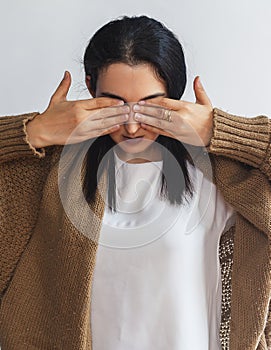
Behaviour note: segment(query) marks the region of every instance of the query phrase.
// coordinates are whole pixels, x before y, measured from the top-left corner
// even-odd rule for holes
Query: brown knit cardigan
[[[91,350],[90,306],[91,298],[91,288],[97,248],[97,240],[101,226],[104,207],[102,196],[105,190],[105,179],[101,180],[101,191],[97,191],[95,205],[90,209],[98,215],[88,227],[94,240],[81,233],[70,221],[62,205],[58,185],[58,162],[63,146],[54,146],[43,149],[34,149],[28,142],[25,125],[30,120],[38,115],[38,112],[16,116],[1,117],[0,122],[0,344],[3,350]],[[214,111],[214,133],[207,153],[200,147],[191,147],[197,165],[207,176],[211,176],[227,202],[231,204],[237,213],[235,226],[221,236],[219,253],[221,266],[222,286],[222,301],[220,334],[222,349],[239,350],[262,350],[271,349],[271,317],[269,312],[270,298],[271,261],[270,248],[271,224],[271,148],[270,144],[271,120],[264,116],[248,118],[231,115],[215,107]],[[80,217],[87,217],[84,208],[76,207],[76,201],[74,207]],[[207,160],[211,160],[212,173],[207,170]]]

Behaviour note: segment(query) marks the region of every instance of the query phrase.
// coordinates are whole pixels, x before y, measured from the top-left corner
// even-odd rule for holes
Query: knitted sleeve
[[[253,118],[239,117],[214,108],[214,129],[212,138],[210,144],[207,149],[210,154],[213,161],[214,179],[219,188],[223,193],[225,200],[232,205],[239,214],[271,238],[271,224],[270,220],[271,214],[271,147],[270,143],[271,135],[271,120],[265,116],[258,116]]]
[[[12,278],[13,274],[22,254],[26,247],[38,217],[39,207],[43,192],[43,187],[50,169],[51,163],[51,156],[53,147],[46,147],[46,157],[44,149],[35,149],[29,144],[25,127],[27,121],[34,118],[38,113],[31,113],[17,116],[0,117],[0,248],[0,301]]]
[[[231,333],[229,347],[233,349],[241,348],[248,349],[270,349],[271,338],[270,333],[271,326],[269,309],[270,303],[270,250],[271,228],[271,148],[270,144],[271,134],[271,120],[265,116],[259,116],[252,118],[246,118],[233,115],[214,108],[214,131],[208,150],[211,156],[214,172],[214,178],[226,201],[232,205],[237,212],[237,216],[234,235],[234,249],[231,279],[231,288],[232,288],[230,305],[231,311],[230,331]]]
[[[45,148],[37,149],[32,146],[29,142],[28,137],[26,131],[26,123],[36,117],[40,113],[35,112],[16,116],[8,116],[0,118],[0,163],[22,157],[23,156],[34,156],[42,159],[45,155]]]
[[[217,155],[220,155],[232,158],[259,169],[271,180],[271,119],[265,116],[258,116],[253,118],[249,118],[237,116],[227,113],[217,108],[214,108],[214,131],[208,151]]]

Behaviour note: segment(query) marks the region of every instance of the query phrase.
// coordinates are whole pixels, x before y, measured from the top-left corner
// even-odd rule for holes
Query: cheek
[[[122,137],[123,133],[125,133],[123,129],[124,127],[122,124],[119,129],[119,130],[116,131],[109,134],[109,135],[115,143],[120,143],[118,142],[122,141]],[[142,128],[141,133],[141,135],[144,129],[144,136],[146,139],[153,140],[153,141],[157,139],[159,135],[158,133],[155,133],[151,131],[145,130],[147,129]]]
[[[120,127],[119,130],[113,132],[109,134],[109,135],[115,143],[118,143],[121,137],[122,133],[122,127]]]
[[[158,138],[159,134],[149,131],[146,131],[145,129],[145,137],[151,140],[156,140]]]

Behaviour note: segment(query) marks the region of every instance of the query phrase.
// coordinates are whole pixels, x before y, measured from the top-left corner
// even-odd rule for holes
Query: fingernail
[[[140,106],[137,104],[133,106],[133,110],[136,111],[140,111]]]
[[[118,101],[117,100],[116,105],[124,105],[124,101]]]
[[[127,114],[123,115],[122,115],[121,119],[124,121],[128,120],[129,119],[129,115]]]
[[[138,104],[143,105],[147,102],[145,101],[141,100],[143,101],[139,101]]]
[[[129,106],[125,106],[124,108],[123,106],[123,113],[125,113],[129,114],[130,112],[130,107]]]
[[[138,113],[134,113],[136,114],[134,116],[136,120],[142,120],[143,118],[143,116]]]

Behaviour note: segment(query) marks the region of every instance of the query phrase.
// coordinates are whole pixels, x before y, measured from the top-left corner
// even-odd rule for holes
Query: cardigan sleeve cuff
[[[36,112],[15,116],[0,117],[0,157],[1,161],[6,161],[23,156],[33,156],[39,158],[45,157],[45,148],[37,148],[33,147],[29,141],[28,135],[26,129],[27,122],[28,122],[35,118],[40,113]]]
[[[270,177],[271,175],[271,148],[270,144],[271,134],[271,120],[266,116],[259,116],[251,118],[236,116],[225,112],[217,108],[213,108],[214,124],[213,134],[209,145],[207,148],[208,152],[218,155],[223,155],[232,158],[250,165],[256,168],[259,168]]]

